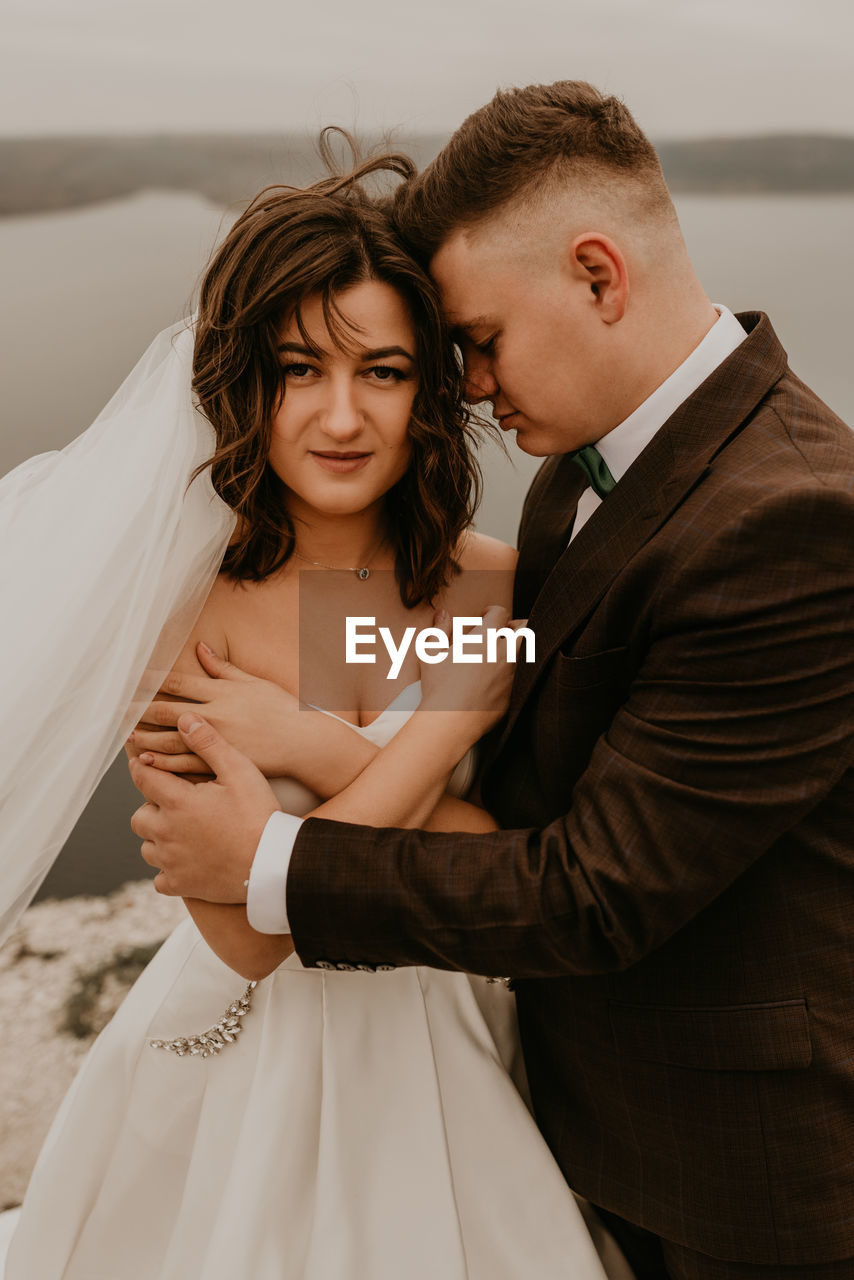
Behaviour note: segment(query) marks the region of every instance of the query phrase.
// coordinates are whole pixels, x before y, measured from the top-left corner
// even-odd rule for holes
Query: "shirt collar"
[[[660,428],[676,410],[736,348],[748,336],[730,309],[720,304],[714,304],[720,316],[699,344],[673,373],[627,418],[598,441],[596,447],[604,459],[615,481],[619,481]]]

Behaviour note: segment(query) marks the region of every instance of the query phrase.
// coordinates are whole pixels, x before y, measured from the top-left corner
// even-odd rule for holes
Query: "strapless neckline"
[[[404,687],[390,703],[386,705],[372,721],[365,725],[357,725],[343,717],[315,704],[309,704],[312,708],[339,721],[360,734],[370,738],[373,732],[378,732],[383,728],[385,719],[390,716],[408,717],[416,709],[421,697],[421,683],[419,679]]]
[[[421,684],[420,679],[404,687],[388,705],[367,725],[359,726],[324,708],[311,704],[312,708],[341,722],[376,746],[382,748],[390,741],[416,709],[421,699]],[[271,777],[269,782],[283,810],[297,816],[304,816],[320,802],[320,798],[295,778]],[[448,791],[455,796],[464,795],[473,780],[475,765],[475,750],[469,750],[457,766],[448,783]]]

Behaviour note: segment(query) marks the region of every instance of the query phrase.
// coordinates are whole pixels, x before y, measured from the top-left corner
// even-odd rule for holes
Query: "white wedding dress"
[[[148,1040],[196,1033],[214,1024],[247,984],[213,954],[189,917],[167,940],[94,1045],[58,1114],[36,1166],[6,1265],[6,1280],[598,1280],[605,1274],[578,1208],[511,1078],[517,1047],[514,1000],[502,985],[457,973],[414,967],[376,973],[305,970],[294,955],[256,986],[240,1037],[209,1058],[182,1056],[151,1047]],[[369,726],[355,731],[383,746],[412,711],[419,686],[411,686]],[[282,808],[304,813],[314,799],[292,780],[274,782]]]

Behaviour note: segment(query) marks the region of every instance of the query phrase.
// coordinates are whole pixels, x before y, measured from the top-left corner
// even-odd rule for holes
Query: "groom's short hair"
[[[618,176],[627,182],[638,217],[675,216],[656,151],[623,102],[582,81],[566,81],[498,91],[492,100],[467,118],[423,173],[399,186],[392,211],[398,228],[417,256],[427,263],[452,231],[479,223],[506,206],[531,203],[562,182],[577,182],[590,188],[612,186]]]

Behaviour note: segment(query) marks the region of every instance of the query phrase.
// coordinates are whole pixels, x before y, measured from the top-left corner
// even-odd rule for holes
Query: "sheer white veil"
[[[62,451],[34,456],[0,481],[0,941],[33,897],[94,789],[184,645],[215,578],[234,525],[234,515],[213,490],[207,470],[190,485],[193,470],[214,452],[213,429],[195,404],[191,391],[193,323],[183,322],[159,335],[92,426]]]

